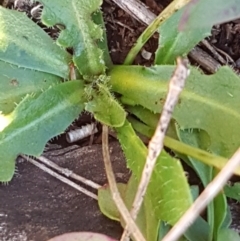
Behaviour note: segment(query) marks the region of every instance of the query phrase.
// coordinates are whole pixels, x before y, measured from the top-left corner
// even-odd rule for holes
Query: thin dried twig
[[[156,17],[156,15],[149,10],[145,4],[138,0],[112,0],[113,2],[125,11],[131,16],[138,20],[139,22],[139,20],[143,23],[147,24],[148,26]]]
[[[102,142],[103,158],[107,177],[112,196],[113,199],[126,224],[127,225],[130,232],[133,236],[136,241],[145,241],[145,239],[141,232],[132,218],[122,199],[118,190],[111,163],[109,154],[108,141],[108,127],[104,125],[103,124],[102,135]]]
[[[124,64],[127,65],[132,64],[135,58],[145,44],[159,28],[172,14],[181,8],[189,2],[191,0],[174,0],[157,16],[154,20],[141,34],[138,38],[136,42],[132,47],[128,53],[124,61]]]
[[[37,158],[36,159],[38,160],[49,166],[54,169],[58,171],[62,174],[66,176],[81,182],[88,186],[94,188],[94,189],[98,189],[102,186],[98,184],[81,176],[76,174],[72,171],[66,168],[63,168],[59,166],[55,163],[45,157],[41,156]]]
[[[221,64],[226,65],[227,63],[226,61],[215,49],[208,41],[204,39],[204,40],[201,41],[201,44],[206,47],[210,52],[211,50],[212,55],[213,53],[214,58],[218,60]]]
[[[240,148],[239,148],[225,166],[214,179],[211,183],[209,183],[202,193],[196,200],[193,204],[168,233],[162,240],[163,241],[174,241],[179,239],[180,237],[195,220],[203,210],[209,203],[220,191],[232,175],[234,171],[240,164]]]
[[[83,188],[75,183],[64,177],[60,175],[44,165],[29,157],[24,155],[21,155],[21,157],[22,157],[28,161],[42,170],[56,178],[61,181],[76,189],[81,192],[90,197],[97,200],[98,199],[97,195],[96,195],[93,193],[84,188]]]
[[[217,71],[221,66],[218,62],[207,53],[197,46],[195,46],[188,55],[189,57],[195,61],[204,69],[208,72],[211,73],[216,73]]]
[[[149,143],[148,149],[148,153],[145,165],[142,174],[140,182],[132,207],[131,214],[133,219],[136,219],[138,213],[140,208],[148,185],[156,162],[157,158],[162,150],[164,138],[170,121],[173,110],[178,101],[180,93],[184,87],[186,78],[189,74],[189,69],[188,71],[186,60],[182,60],[181,58],[177,58],[177,66],[173,75],[171,79],[170,78],[169,88],[167,96],[165,103],[163,107],[162,113],[154,134],[152,138]],[[128,240],[129,233],[128,231],[129,227],[127,225],[125,231],[123,234],[121,240]]]

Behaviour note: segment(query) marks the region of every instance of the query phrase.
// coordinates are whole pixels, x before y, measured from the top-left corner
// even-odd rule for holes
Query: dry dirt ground
[[[17,173],[11,182],[5,186],[0,184],[0,241],[44,241],[55,236],[66,232],[79,231],[91,231],[100,232],[116,238],[120,237],[122,230],[119,223],[110,220],[101,214],[97,205],[97,201],[74,189],[63,183],[29,163],[20,158],[17,161]],[[92,145],[89,145],[89,138],[70,146],[65,142],[65,134],[51,144],[58,144],[57,148],[51,148],[44,155],[61,166],[72,170],[76,173],[92,180],[102,185],[107,183],[103,165],[101,150],[101,141],[98,133],[92,141]],[[104,16],[106,23],[108,41],[112,59],[115,64],[121,64],[126,56],[129,50],[146,26],[127,14],[110,0],[105,0],[103,7]],[[212,38],[209,38],[209,43],[219,49],[219,52],[226,62],[235,68],[236,72],[240,67],[240,26],[239,21],[235,21],[214,27]],[[110,143],[111,152],[111,156],[117,180],[121,182],[126,182],[130,174],[128,169],[125,166],[125,161],[121,149],[113,137]],[[158,34],[155,34],[144,47],[144,50],[152,54],[152,57],[148,60],[143,57],[141,53],[136,57],[135,64],[150,65],[154,57],[154,53],[157,47]],[[145,0],[144,3],[148,6],[150,10],[156,14],[162,11],[170,1],[150,0]],[[20,11],[26,11],[29,15],[32,6],[25,0],[25,4],[21,5],[22,1],[18,1],[16,8]],[[90,115],[86,115],[79,118],[74,125],[79,126],[93,121]],[[239,226],[238,214],[240,213],[239,206],[236,202],[233,206],[234,212],[234,228]],[[204,45],[200,43],[199,47],[211,57],[215,57],[211,51]],[[192,58],[193,64],[202,65],[197,59]],[[8,7],[12,7],[14,1],[9,1]],[[55,35],[54,30],[50,34]],[[214,60],[219,61],[218,56]],[[205,69],[206,73],[210,71]]]

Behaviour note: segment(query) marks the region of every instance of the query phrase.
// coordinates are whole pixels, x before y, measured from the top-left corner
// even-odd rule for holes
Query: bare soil
[[[122,229],[120,224],[105,217],[101,213],[98,208],[97,201],[74,189],[47,174],[31,164],[20,158],[17,161],[17,171],[15,176],[11,182],[7,185],[0,185],[0,241],[44,241],[57,235],[68,232],[79,231],[91,231],[103,233],[118,239],[121,235]],[[102,185],[107,183],[103,165],[100,137],[98,133],[93,140],[91,145],[89,145],[89,138],[72,145],[67,144],[63,135],[57,140],[52,141],[51,143],[61,145],[60,149],[52,149],[46,152],[44,155],[61,166],[71,170]],[[128,52],[135,42],[146,26],[127,14],[110,0],[105,0],[103,6],[104,17],[106,24],[109,47],[112,59],[115,64],[122,64]],[[234,67],[237,72],[240,68],[240,21],[235,21],[214,27],[213,33],[208,42],[222,51],[221,55],[226,59],[227,63]],[[110,143],[112,161],[115,169],[115,174],[119,182],[126,182],[130,174],[125,165],[125,160],[120,147],[113,137]],[[157,46],[158,42],[158,34],[155,34],[144,47],[144,50],[152,54],[151,58],[147,61],[140,52],[134,63],[148,66],[152,64]],[[171,0],[145,0],[144,2],[153,13],[158,14],[168,5]],[[238,229],[240,222],[238,215],[240,212],[238,204],[234,203],[231,207],[233,211],[233,227]],[[32,6],[29,1],[19,1],[17,7],[19,11],[25,11],[29,16]],[[79,126],[93,121],[91,116],[85,115],[79,118],[74,124],[74,126]],[[199,47],[213,58],[215,58],[210,51],[200,44]],[[14,1],[9,1],[8,7],[12,8]],[[56,36],[54,30],[50,30],[52,35]],[[194,183],[200,183],[195,178]],[[215,61],[220,61],[216,57]],[[22,2],[26,3],[21,5]]]

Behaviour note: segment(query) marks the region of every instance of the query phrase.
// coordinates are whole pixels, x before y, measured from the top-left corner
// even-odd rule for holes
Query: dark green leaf
[[[221,227],[221,229],[229,228],[232,222],[232,217],[230,209],[230,207],[228,204],[226,210],[226,215]]]
[[[222,67],[216,74],[209,76],[202,75],[198,70],[191,68],[191,74],[187,80],[186,86],[181,95],[179,102],[174,111],[173,117],[179,124],[181,129],[187,129],[194,128],[201,129],[207,132],[210,137],[211,145],[209,148],[212,152],[225,157],[230,157],[240,145],[240,130],[239,126],[240,118],[240,79],[229,67]],[[168,82],[174,70],[174,66],[157,66],[149,68],[137,66],[123,66],[119,67],[115,67],[110,73],[111,78],[112,90],[122,95],[122,102],[126,104],[136,105],[140,105],[156,113],[160,113],[165,99],[168,87]]]
[[[91,14],[97,11],[102,3],[102,0],[50,0],[40,0],[41,3],[43,3],[44,7],[42,14],[42,22],[48,26],[52,26],[56,24],[61,24],[65,27],[61,32],[57,40],[58,44],[64,47],[72,47],[74,51],[73,60],[79,71],[83,75],[91,76],[96,75],[102,74],[105,70],[105,66],[103,58],[103,51],[96,45],[96,41],[101,40],[102,38],[103,32],[100,26],[95,24],[92,20]]]
[[[61,78],[47,73],[36,71],[30,69],[18,68],[17,66],[11,65],[5,62],[0,61],[0,90],[1,88],[0,95],[0,112],[2,111],[3,114],[7,114],[11,112],[22,99],[26,94],[41,93],[45,89],[57,84],[61,82]]]
[[[179,139],[179,140],[191,146],[206,150],[209,147],[210,143],[209,137],[205,131],[195,129],[191,130],[182,130],[178,128],[177,127],[177,131]],[[188,157],[188,163],[195,171],[201,180],[205,188],[212,180],[212,167],[201,162],[189,156]],[[205,145],[205,149],[202,145],[203,142]]]
[[[105,64],[106,64],[107,68],[111,68],[113,64],[110,56],[108,47],[107,38],[107,33],[104,21],[101,10],[99,10],[93,14],[92,17],[94,22],[102,27],[103,31],[103,38],[98,40],[97,43],[99,47],[103,52],[103,56]]]
[[[239,203],[240,199],[240,183],[238,182],[236,183],[234,183],[233,186],[227,185],[224,187],[224,192],[227,197],[237,200]]]
[[[45,32],[24,14],[16,11],[0,7],[0,60],[11,64],[16,66],[39,71],[53,74],[64,78],[68,78],[69,72],[69,64],[71,60],[71,56],[65,51],[55,44],[48,34]]]
[[[219,232],[219,236],[217,241],[240,241],[240,237],[238,233],[236,231],[229,229],[224,229]]]
[[[4,116],[0,116],[1,124],[5,121],[5,127],[0,133],[0,181],[10,181],[14,173],[15,160],[18,154],[22,153],[29,155],[37,156],[41,154],[47,141],[53,137],[62,133],[81,112],[84,106],[83,91],[83,84],[79,81],[71,81],[60,84],[49,89],[37,97],[31,96],[29,95],[24,98],[11,114]]]
[[[185,9],[185,7],[172,15],[168,20],[163,23],[159,29],[160,36],[159,39],[159,45],[155,55],[155,64],[173,64],[178,56],[183,56],[190,52],[193,48],[195,46],[203,39],[211,34],[211,26],[192,29],[187,30],[183,31],[179,31],[178,24]]]
[[[213,204],[214,202],[214,219],[213,234],[213,238],[214,240],[218,240],[220,231],[226,217],[227,213],[227,202],[226,197],[223,193],[219,193],[214,199]]]
[[[209,225],[202,217],[198,217],[196,221],[191,225],[185,233],[184,236],[190,241],[208,241],[209,239],[210,233],[210,229]]]

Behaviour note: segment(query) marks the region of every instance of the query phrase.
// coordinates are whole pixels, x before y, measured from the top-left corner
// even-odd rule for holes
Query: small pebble
[[[144,49],[143,49],[141,53],[142,57],[147,60],[151,60],[150,59],[152,55],[152,53],[147,51]]]

